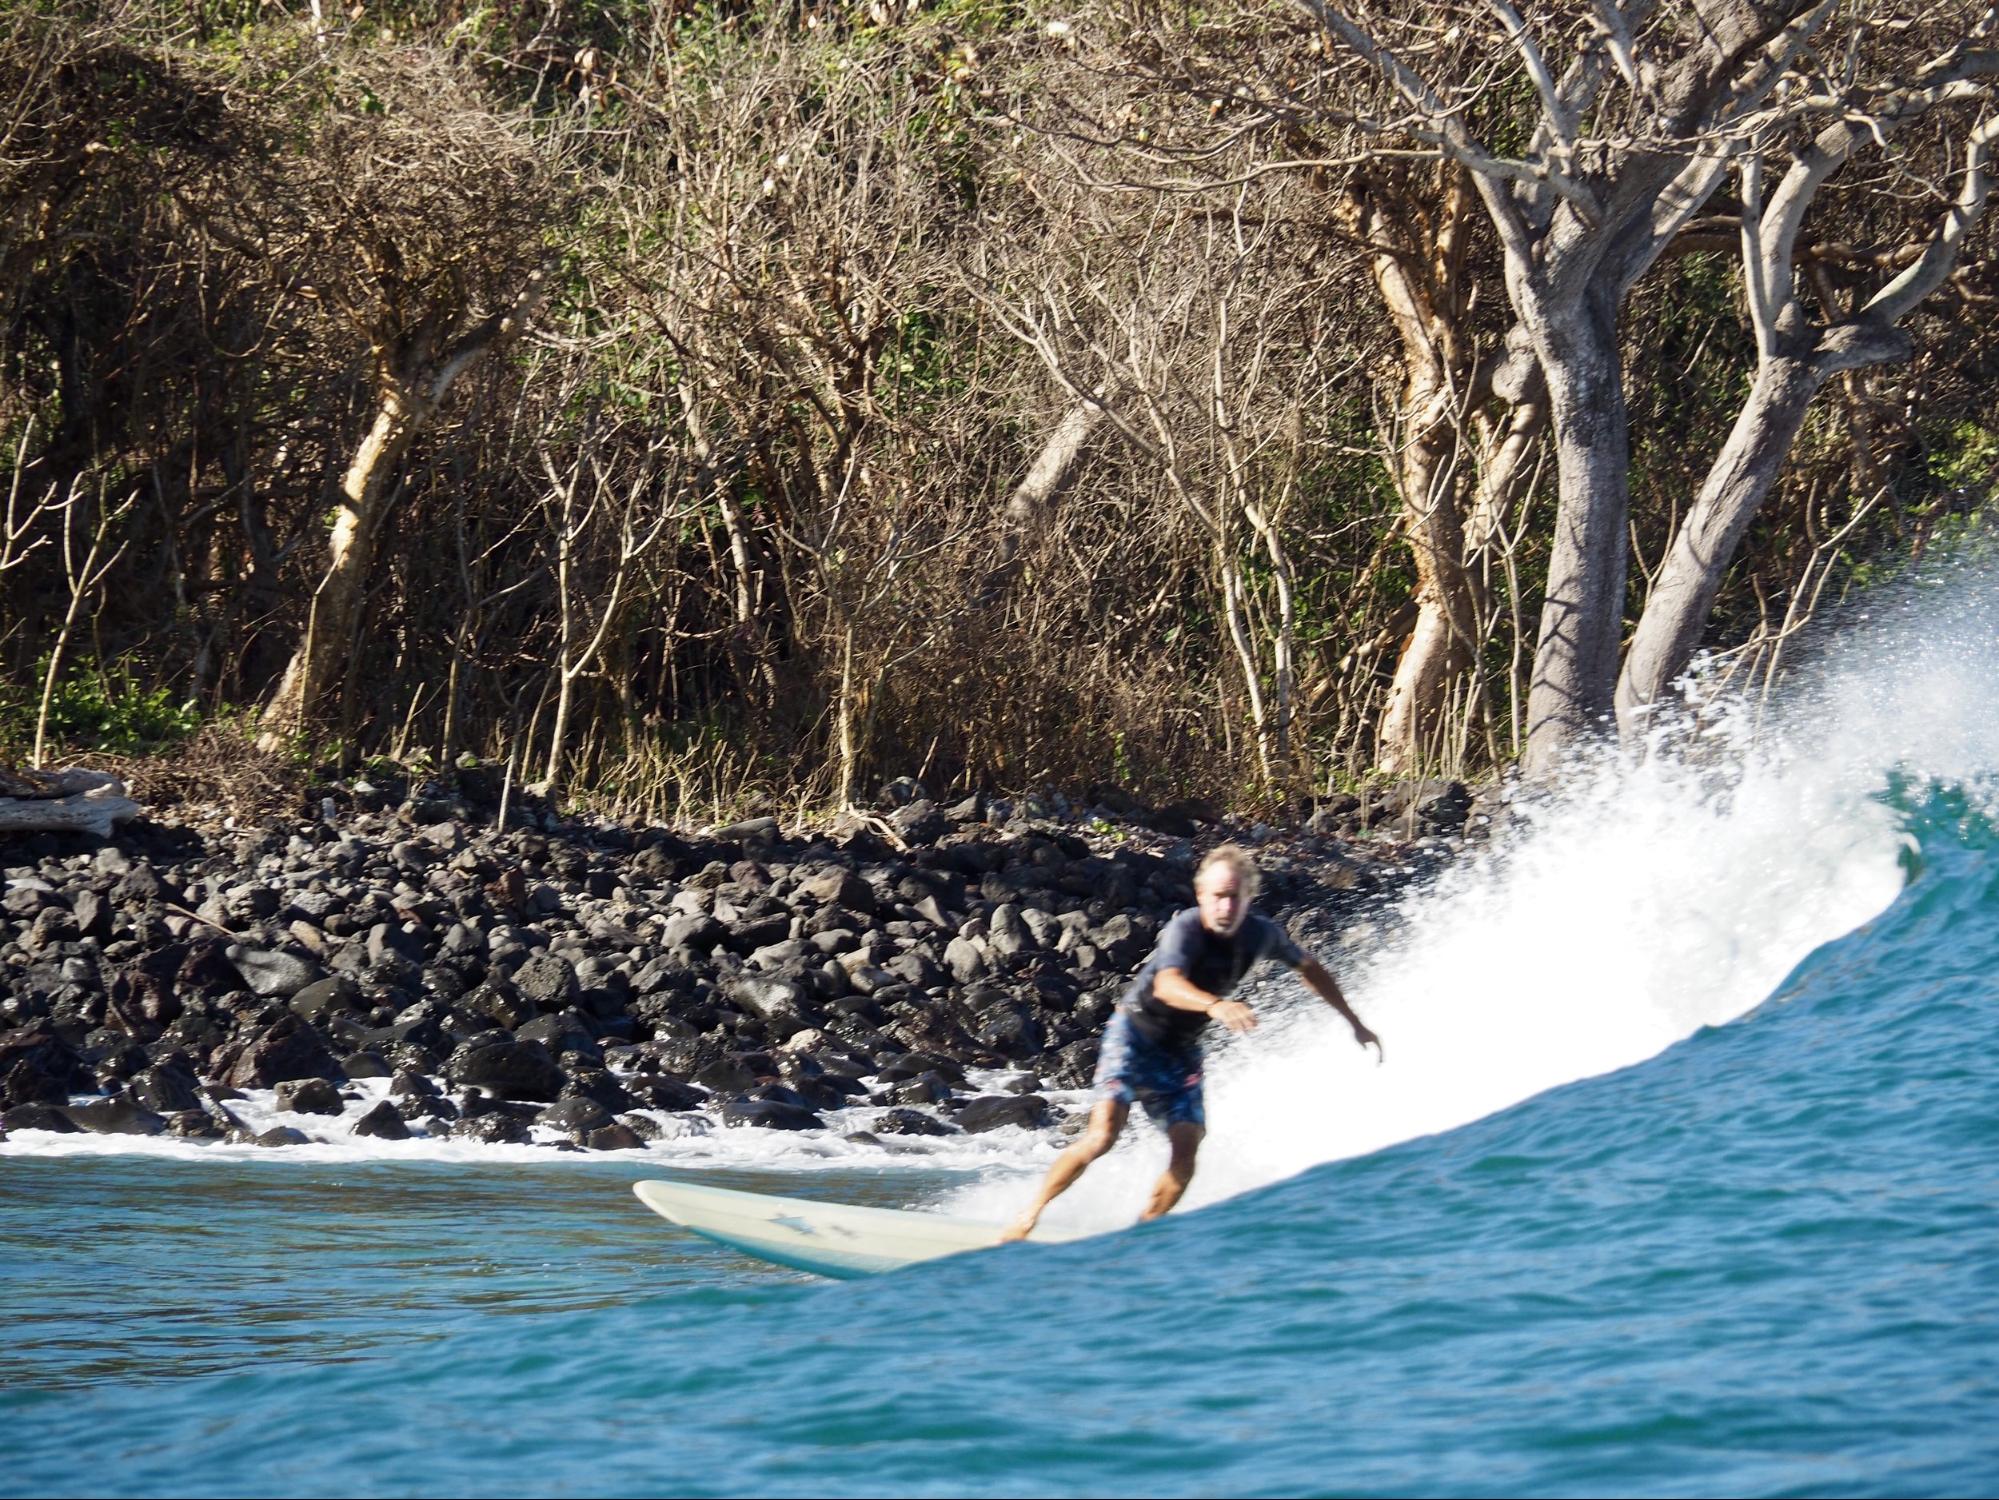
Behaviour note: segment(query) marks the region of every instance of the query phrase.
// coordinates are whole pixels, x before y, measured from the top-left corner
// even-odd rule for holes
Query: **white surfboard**
[[[1004,1226],[928,1213],[867,1207],[745,1192],[677,1181],[645,1180],[633,1186],[639,1200],[666,1219],[704,1237],[774,1263],[830,1277],[852,1278],[895,1270],[912,1264],[997,1245]],[[1034,1241],[1051,1242],[1077,1236],[1036,1230]]]

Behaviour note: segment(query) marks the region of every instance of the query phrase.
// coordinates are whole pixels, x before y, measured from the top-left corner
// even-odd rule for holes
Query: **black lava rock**
[[[722,1124],[733,1127],[749,1127],[793,1131],[822,1128],[824,1123],[820,1116],[803,1107],[775,1101],[737,1098],[726,1101],[721,1108]]]
[[[406,1120],[393,1102],[384,1098],[360,1117],[353,1127],[353,1135],[395,1140],[409,1139],[410,1133]]]
[[[956,1115],[956,1122],[964,1131],[977,1133],[1008,1126],[1036,1129],[1046,1128],[1053,1120],[1046,1098],[1035,1094],[982,1096],[966,1102]]]

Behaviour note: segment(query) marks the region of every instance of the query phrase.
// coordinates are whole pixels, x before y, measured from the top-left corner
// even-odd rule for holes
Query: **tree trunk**
[[[374,537],[393,491],[393,479],[418,425],[419,413],[401,381],[386,384],[374,421],[351,461],[342,482],[342,502],[329,538],[329,565],[311,605],[306,632],[265,710],[260,744],[273,749],[284,734],[296,732],[315,715],[327,693],[344,672],[356,633],[372,565]]]
[[[1005,525],[994,573],[1004,575],[1013,567],[1025,540],[1046,525],[1054,504],[1073,478],[1079,458],[1092,434],[1104,419],[1102,402],[1085,400],[1073,405],[1045,442],[1029,471],[1011,494],[1005,508]]]
[[[1613,710],[1627,569],[1628,417],[1616,340],[1615,311],[1592,296],[1537,334],[1536,343],[1547,384],[1558,467],[1558,511],[1528,703],[1528,736],[1522,768],[1531,776],[1545,776],[1577,745],[1603,731]]]
[[[1825,377],[1812,360],[1777,357],[1759,368],[1749,397],[1693,505],[1683,519],[1662,564],[1629,649],[1615,698],[1619,730],[1627,736],[1642,730],[1648,710],[1665,699],[1673,681],[1684,671],[1701,639],[1713,601],[1744,533],[1778,476],[1812,399]]]
[[[1402,396],[1405,421],[1394,470],[1403,506],[1403,526],[1416,572],[1417,620],[1399,661],[1378,733],[1377,766],[1390,774],[1410,772],[1437,741],[1452,685],[1469,666],[1478,636],[1479,602],[1474,579],[1466,568],[1462,516],[1465,487],[1460,437],[1450,418],[1451,395],[1434,363],[1413,366]]]

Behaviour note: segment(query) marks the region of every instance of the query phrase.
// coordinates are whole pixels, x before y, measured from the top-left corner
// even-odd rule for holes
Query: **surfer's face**
[[[1240,928],[1248,910],[1248,902],[1243,895],[1240,878],[1235,870],[1224,864],[1216,864],[1208,868],[1196,883],[1196,898],[1203,925],[1209,930],[1223,936],[1231,936]]]

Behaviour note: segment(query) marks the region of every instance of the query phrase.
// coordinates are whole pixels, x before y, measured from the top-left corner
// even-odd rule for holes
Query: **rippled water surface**
[[[1990,811],[1993,768],[1990,632],[1937,683],[1901,674],[1903,694],[1857,710],[1832,680],[1825,700],[1852,731],[1705,789],[1630,773],[1526,837],[1509,861],[1460,874],[1411,906],[1397,941],[1343,961],[1390,1054],[1378,1071],[1311,1015],[1283,1019],[1219,1058],[1197,1207],[1158,1224],[1061,1246],[1012,1247],[857,1283],[816,1282],[687,1238],[637,1205],[628,1183],[667,1164],[574,1157],[111,1153],[53,1139],[0,1146],[0,1488],[10,1493],[904,1493],[1943,1494],[1999,1491],[1999,858]],[[702,1179],[763,1190],[994,1214],[1021,1200],[1046,1148],[948,1163],[790,1155],[746,1138],[739,1161],[704,1156]],[[1085,1225],[1128,1218],[1159,1158],[1158,1141],[1134,1138],[1066,1206]]]

